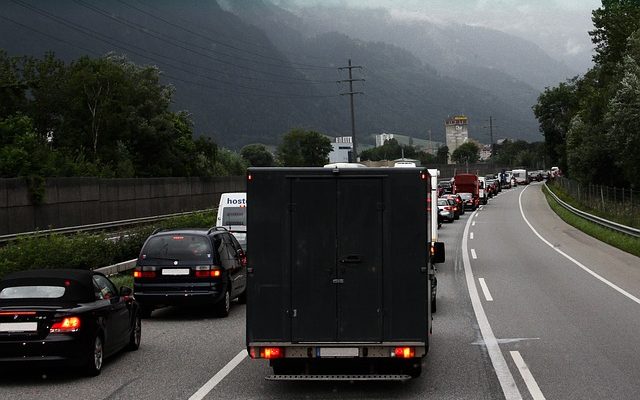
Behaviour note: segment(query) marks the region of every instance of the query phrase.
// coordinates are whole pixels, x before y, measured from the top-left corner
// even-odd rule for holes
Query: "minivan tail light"
[[[133,274],[133,276],[135,279],[146,278],[155,278],[156,276],[156,272],[154,271],[145,271],[135,270]]]
[[[76,317],[66,317],[61,321],[57,322],[52,325],[50,329],[50,333],[61,333],[76,332],[80,329],[81,323],[80,318]]]

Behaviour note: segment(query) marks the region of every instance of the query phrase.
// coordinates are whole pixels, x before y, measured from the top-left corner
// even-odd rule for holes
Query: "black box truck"
[[[246,331],[247,349],[252,359],[269,359],[274,373],[266,379],[293,380],[365,380],[372,379],[403,380],[418,376],[421,371],[422,360],[428,351],[431,328],[431,298],[434,263],[444,261],[444,244],[431,242],[430,215],[430,176],[425,168],[250,168],[247,177],[247,237],[249,244]]]

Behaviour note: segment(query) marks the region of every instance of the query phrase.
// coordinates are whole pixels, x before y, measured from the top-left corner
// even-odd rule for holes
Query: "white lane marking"
[[[519,352],[520,351],[510,351],[510,353],[523,378],[528,389],[531,395],[534,400],[544,400],[545,398],[535,380],[528,367]]]
[[[520,193],[519,200],[519,205],[521,214],[524,220],[533,232],[537,236],[546,244],[585,271],[590,274],[594,277],[612,288],[620,293],[640,305],[640,299],[611,282],[593,271],[558,248],[541,236],[534,228],[525,216],[522,205],[522,196],[528,187],[524,187],[526,188]]]
[[[470,234],[470,239],[473,240],[474,238],[474,234],[472,231]]]
[[[483,292],[487,301],[493,301],[493,299],[489,291],[488,287],[484,278],[479,278],[479,282]]]
[[[522,341],[539,340],[541,339],[539,338],[503,338],[501,339],[496,339],[498,344],[509,344],[518,342]],[[484,346],[485,345],[484,341],[480,340],[480,341],[473,342],[472,345],[480,345]]]
[[[462,254],[466,280],[472,306],[485,344],[489,355],[506,400],[521,400],[522,397],[511,373],[484,311],[475,282],[467,249],[467,237],[471,220],[468,220],[465,226],[462,243]]]
[[[475,249],[471,249],[471,254],[473,259],[477,259],[477,255]]]
[[[472,226],[475,226],[476,222],[474,220],[472,223]]]
[[[201,400],[223,380],[230,372],[246,358],[248,354],[246,349],[243,349],[230,361],[207,382],[195,393],[188,400]]]

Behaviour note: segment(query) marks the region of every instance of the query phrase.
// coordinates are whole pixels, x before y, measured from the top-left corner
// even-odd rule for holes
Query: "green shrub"
[[[101,267],[136,258],[142,245],[148,236],[156,229],[200,228],[213,226],[215,221],[214,210],[206,212],[176,217],[129,229],[117,239],[109,239],[118,235],[112,232],[90,233],[80,233],[72,235],[51,234],[47,235],[33,235],[17,239],[0,248],[0,277],[8,273],[21,270],[47,268],[72,268],[87,269]]]

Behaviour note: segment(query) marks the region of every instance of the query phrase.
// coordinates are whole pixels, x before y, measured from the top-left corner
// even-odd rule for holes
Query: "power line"
[[[94,51],[74,43],[68,41],[43,32],[34,28],[28,26],[18,22],[10,18],[0,15],[0,18],[10,22],[23,28],[39,34],[49,38],[66,44],[80,49],[88,53],[96,56],[100,56],[100,54]]]
[[[158,62],[158,60],[131,49],[130,47],[136,48],[162,58],[166,58],[172,60],[182,63],[181,61],[170,58],[158,53],[143,49],[138,46],[132,44],[126,45],[118,45],[119,40],[110,38],[97,32],[81,26],[42,10],[25,4],[18,0],[12,0],[13,2],[55,21],[69,28],[102,41],[110,45],[132,53],[138,56],[154,62]],[[200,74],[180,67],[164,61],[165,64],[172,68],[186,73],[191,75],[195,75],[220,84],[228,85],[249,90],[253,90],[273,95],[288,96],[294,98],[300,98],[300,96],[282,92],[275,92],[268,89],[246,86]],[[315,94],[307,97],[315,98]]]
[[[117,39],[110,37],[61,17],[19,0],[11,0],[12,2],[59,23],[69,28],[80,32],[84,34],[98,39],[111,45],[122,49],[127,46],[139,49],[141,51],[149,53],[159,57],[178,62],[184,64],[184,62],[140,47],[130,43],[122,44],[123,42]],[[265,75],[283,78],[294,81],[310,82],[306,79],[298,78],[292,78],[288,76],[257,70],[246,66],[214,58],[209,55],[196,52],[187,48],[183,49],[190,51],[219,63]],[[150,58],[130,49],[125,50],[146,58]],[[313,83],[335,83],[332,81],[310,81]],[[218,71],[220,73],[227,74],[227,72]],[[198,68],[207,69],[207,68],[198,66]],[[115,44],[113,42],[121,43],[121,45]]]
[[[279,58],[265,55],[246,50],[201,34],[185,27],[172,22],[163,18],[141,9],[122,0],[118,0],[118,2],[143,14],[146,15],[189,33],[225,47],[267,59],[270,59],[278,61],[283,61]],[[294,62],[290,62],[289,65],[280,64],[284,66],[299,65],[296,69],[329,69],[333,71],[334,67],[314,65]],[[271,65],[270,63],[265,65]]]
[[[199,24],[199,28],[205,31],[213,34],[217,36],[225,37],[231,40],[251,46],[259,48],[268,50],[272,50],[274,48],[265,46],[245,40],[242,40],[236,37],[232,37],[222,32],[205,27]],[[304,53],[298,53],[286,51],[279,49],[278,50],[280,53],[294,55],[292,56],[298,57],[303,56],[307,58],[325,61],[327,63],[328,59]],[[149,9],[154,10],[158,12],[162,12],[159,8],[151,6],[144,1],[140,0],[133,0]],[[193,25],[193,21],[188,21],[175,15],[172,16],[172,17],[185,23]],[[332,69],[335,67],[323,67],[321,68],[327,68]]]
[[[177,39],[158,31],[139,24],[122,17],[115,16],[105,10],[81,0],[73,0],[76,4],[93,11],[116,22],[159,40],[165,41],[174,46],[198,55],[210,58],[216,61],[221,61],[217,58],[214,58],[209,55],[199,52],[203,51],[218,55],[229,57],[240,60],[261,64],[267,66],[272,66],[280,68],[285,68],[296,69],[289,64],[285,64],[281,63],[277,64],[258,61],[240,56],[212,50],[209,48],[197,45],[193,43]]]

